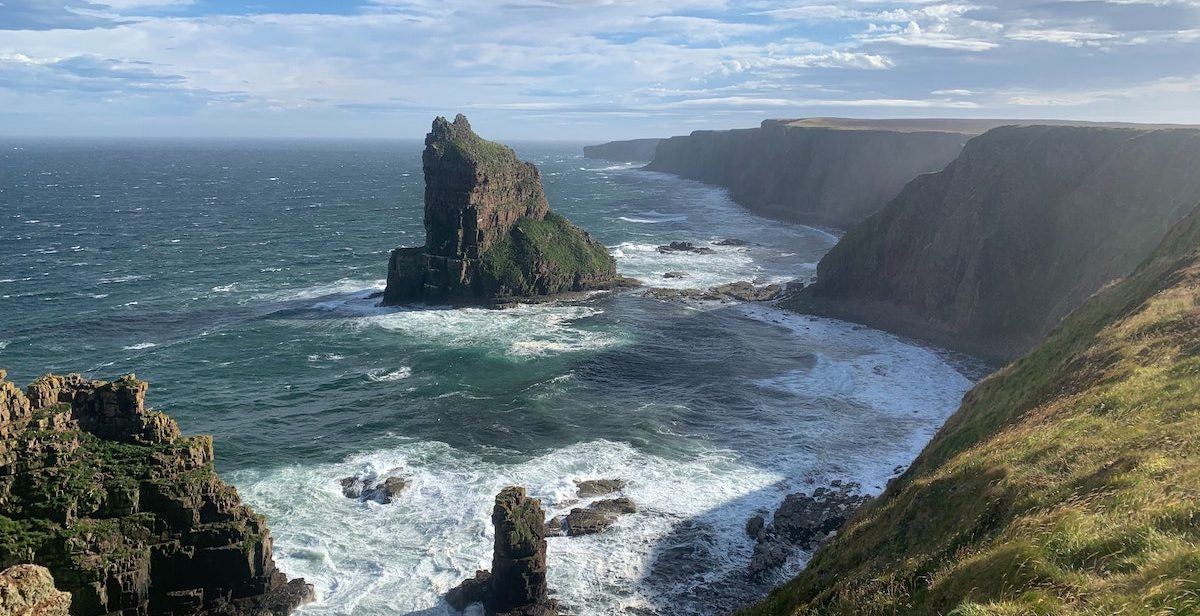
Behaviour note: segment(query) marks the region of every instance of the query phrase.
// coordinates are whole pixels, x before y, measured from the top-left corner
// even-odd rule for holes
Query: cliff
[[[859,321],[1003,363],[1021,355],[1045,336],[1068,312],[1109,281],[1129,273],[1200,197],[1200,130],[1049,126],[1000,127],[970,141],[960,156],[941,172],[915,178],[882,210],[848,232],[819,263],[817,283],[804,291],[795,306],[808,311]]]
[[[1194,454],[1200,447],[1200,228],[1200,207],[1174,227],[1131,276],[1092,297],[1031,353],[976,386],[911,467],[819,550],[801,575],[745,615],[906,615],[947,614],[977,616],[1016,614],[1200,614],[1196,577],[1200,555],[1200,462]]]
[[[615,162],[645,162],[653,160],[658,146],[662,139],[649,138],[645,139],[639,139],[609,142],[604,144],[589,146],[583,148],[585,158],[604,160]]]
[[[148,385],[130,375],[113,382],[89,381],[77,375],[42,377],[23,392],[5,380],[0,370],[0,567],[32,562],[50,569],[60,589],[70,593],[70,613],[81,616],[115,613],[137,616],[155,614],[284,615],[312,596],[312,588],[300,580],[289,580],[276,568],[271,555],[271,539],[264,519],[241,503],[237,491],[220,480],[214,471],[211,437],[184,437],[170,416],[143,407]]]
[[[766,120],[759,128],[722,131],[696,131],[689,135],[663,140],[647,170],[665,172],[726,188],[735,201],[756,214],[782,220],[845,229],[857,223],[885,205],[908,181],[921,174],[940,170],[959,154],[967,140],[981,128],[977,121],[970,123],[940,120],[901,124],[884,121],[846,123],[825,118],[806,121]]]
[[[511,149],[476,136],[465,117],[459,114],[453,123],[437,117],[427,138],[422,160],[426,185],[424,215],[427,242],[421,247],[396,249],[391,256],[383,301],[385,305],[413,302],[491,303],[506,300],[609,287],[619,283],[614,261],[605,247],[565,218],[550,211],[536,166],[519,160]]]

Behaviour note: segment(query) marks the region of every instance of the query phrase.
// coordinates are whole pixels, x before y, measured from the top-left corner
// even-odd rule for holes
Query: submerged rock
[[[604,246],[549,208],[536,166],[519,160],[511,148],[480,138],[461,114],[452,123],[439,116],[426,139],[424,155],[426,244],[421,247],[399,248],[392,252],[382,304],[389,305],[410,302],[442,302],[496,304],[512,299],[609,288],[630,284],[616,273],[615,262]]]
[[[45,567],[27,564],[11,566],[0,573],[0,614],[7,616],[68,616],[72,595],[58,590],[50,573]]]
[[[497,495],[492,515],[495,537],[492,567],[491,571],[478,571],[474,578],[465,581],[447,594],[446,600],[452,608],[461,611],[473,604],[481,603],[488,615],[521,616],[552,616],[558,613],[557,603],[549,597],[549,590],[546,578],[546,548],[544,515],[539,501],[526,495],[524,488],[508,487]]]
[[[376,481],[370,477],[350,476],[339,481],[344,496],[362,501],[372,501],[382,504],[390,504],[405,490],[408,484],[407,480],[399,477],[387,477],[382,481]]]
[[[715,250],[708,247],[700,247],[690,242],[682,241],[674,241],[667,245],[658,246],[656,250],[661,253],[684,252],[699,254],[713,254]]]
[[[684,278],[688,276],[687,272],[675,271],[670,271],[663,274],[663,279],[675,279]]]
[[[733,238],[728,238],[713,242],[715,245],[720,246],[743,247],[751,245],[749,241]]]
[[[241,503],[237,490],[221,481],[213,469],[212,437],[184,437],[171,417],[143,406],[148,385],[131,375],[109,382],[88,380],[78,375],[48,375],[31,384],[26,395],[12,384],[0,379],[0,515],[7,520],[0,528],[0,542],[7,562],[29,562],[46,567],[70,598],[72,614],[220,614],[224,616],[282,616],[313,597],[313,588],[302,580],[289,580],[273,563],[271,537],[264,518]]]

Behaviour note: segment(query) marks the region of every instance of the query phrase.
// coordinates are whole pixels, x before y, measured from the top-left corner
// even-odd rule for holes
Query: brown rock
[[[57,590],[49,570],[37,565],[24,564],[10,567],[0,573],[0,614],[7,616],[67,616],[71,601],[71,595]]]

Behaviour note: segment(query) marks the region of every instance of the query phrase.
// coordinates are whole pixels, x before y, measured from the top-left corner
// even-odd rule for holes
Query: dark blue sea
[[[850,479],[873,493],[916,455],[971,384],[944,354],[861,326],[782,312],[768,305],[663,302],[634,291],[504,310],[376,307],[390,248],[423,243],[420,142],[0,141],[0,365],[22,386],[48,370],[108,378],[131,372],[151,382],[149,404],[172,414],[186,432],[215,435],[219,470],[271,524],[279,566],[314,583],[320,599],[302,614],[443,614],[442,594],[490,562],[492,497],[505,485],[524,485],[555,515],[576,507],[575,479],[624,478],[639,510],[597,536],[549,539],[549,570],[553,589],[574,614],[711,614],[739,605],[799,569],[807,555],[800,552],[778,576],[755,585],[744,574],[754,544],[742,530],[748,516],[775,508],[786,493]],[[706,287],[723,282],[807,280],[836,238],[824,231],[757,218],[740,209],[717,189],[668,176],[582,158],[579,144],[526,144],[515,149],[541,168],[552,205],[610,247],[622,272],[655,286]],[[388,506],[344,498],[338,480],[352,474],[401,475],[412,483],[399,501]],[[654,247],[677,239],[703,244],[730,237],[752,242],[746,247],[715,246],[713,255],[659,254]]]

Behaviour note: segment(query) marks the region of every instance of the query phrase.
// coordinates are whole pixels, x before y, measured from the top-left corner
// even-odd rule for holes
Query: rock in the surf
[[[460,113],[452,123],[440,117],[435,120],[424,150],[425,201],[424,214],[426,241],[423,247],[398,248],[392,252],[382,304],[389,305],[412,302],[446,302],[466,304],[501,304],[517,299],[624,286],[632,282],[616,274],[615,261],[604,246],[564,217],[550,210],[536,166],[519,160],[511,148],[480,138]]]
[[[556,517],[547,524],[548,531],[554,535],[565,535],[573,537],[595,534],[602,532],[612,526],[617,520],[619,516],[635,513],[637,509],[635,502],[629,498],[623,496],[619,498],[599,500],[586,507],[572,509],[566,516]]]
[[[621,479],[594,479],[590,480],[580,480],[575,482],[577,490],[577,495],[581,498],[588,498],[605,495],[623,490],[626,486],[626,482]]]
[[[478,571],[475,576],[450,591],[446,598],[448,604],[455,609],[461,611],[474,604],[482,604],[487,615],[520,616],[552,616],[558,613],[557,602],[550,598],[547,580],[545,528],[544,514],[539,500],[527,496],[525,489],[520,487],[507,487],[497,495],[492,516],[495,538],[491,571]]]
[[[382,504],[391,504],[407,487],[408,483],[406,479],[399,477],[387,477],[381,481],[376,481],[371,477],[349,476],[339,481],[344,496],[362,501],[372,501]]]
[[[673,241],[669,243],[670,244],[658,246],[656,250],[661,253],[667,253],[684,252],[698,254],[713,254],[715,250],[708,247],[697,246],[691,242],[681,241]]]

